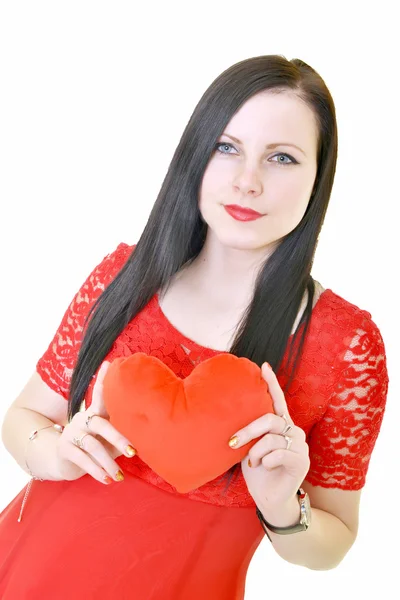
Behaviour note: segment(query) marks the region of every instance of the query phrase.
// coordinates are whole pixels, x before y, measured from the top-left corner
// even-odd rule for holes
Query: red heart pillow
[[[166,481],[175,487],[178,492],[185,493],[215,478],[243,459],[257,440],[253,440],[238,450],[229,447],[228,440],[237,431],[264,414],[273,411],[273,403],[260,368],[250,360],[229,354],[220,354],[202,362],[184,379],[177,377],[172,370],[157,358],[139,352],[127,357],[117,358],[110,364],[103,382],[103,395],[106,408],[113,426],[127,437],[137,450],[139,457]]]

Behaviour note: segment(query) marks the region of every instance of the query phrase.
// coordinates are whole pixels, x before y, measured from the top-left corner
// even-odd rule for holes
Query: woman
[[[333,569],[344,557],[356,539],[360,496],[385,409],[388,381],[383,340],[370,315],[312,279],[311,273],[314,254],[332,189],[337,158],[337,133],[334,103],[321,77],[301,60],[288,61],[280,56],[260,56],[237,63],[221,74],[203,95],[186,127],[142,236],[134,247],[122,243],[95,268],[72,300],[54,337],[21,395],[11,404],[3,424],[3,443],[21,466],[42,480],[23,490],[0,515],[0,598],[51,597],[63,598],[214,599],[243,599],[247,566],[265,533],[283,559],[313,569]],[[127,439],[110,424],[101,388],[109,364],[116,358],[142,351],[163,361],[181,378],[186,378],[201,361],[225,352],[248,358],[261,367],[274,403],[274,414],[267,414],[233,433],[229,444],[234,450],[259,437],[245,458],[219,477],[186,494],[180,494],[140,459],[133,439]],[[34,440],[28,441],[31,430],[40,430]]]

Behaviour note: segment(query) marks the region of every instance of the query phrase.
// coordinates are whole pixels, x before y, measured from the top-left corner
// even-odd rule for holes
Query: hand
[[[110,484],[112,480],[120,481],[124,478],[116,473],[122,473],[119,466],[113,459],[123,454],[128,457],[134,456],[136,452],[132,447],[129,441],[111,425],[103,400],[103,380],[110,363],[105,361],[99,370],[92,394],[92,402],[89,408],[84,411],[76,413],[70,422],[65,427],[57,442],[56,450],[59,466],[59,474],[62,479],[69,480],[74,480],[88,474],[103,484]],[[73,437],[83,438],[83,449],[73,443]],[[90,430],[86,425],[86,420],[89,414],[95,414],[90,421]],[[130,455],[127,449],[128,445],[132,450]]]
[[[297,491],[301,485],[310,467],[309,450],[305,433],[300,427],[295,426],[289,414],[284,394],[274,373],[268,363],[264,363],[261,370],[263,378],[267,382],[273,402],[275,414],[271,413],[266,414],[257,419],[236,433],[240,441],[233,449],[241,447],[249,442],[262,436],[252,447],[247,455],[241,462],[243,475],[250,493],[255,501],[259,506],[280,507],[289,506],[295,500]],[[286,435],[292,439],[291,448],[287,450],[287,442],[281,434],[287,425],[285,420],[281,415],[285,415],[292,428]],[[249,458],[252,466],[247,465]]]

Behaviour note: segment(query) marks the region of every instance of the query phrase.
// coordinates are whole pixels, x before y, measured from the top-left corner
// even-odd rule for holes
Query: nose
[[[233,186],[244,195],[248,195],[257,196],[262,193],[262,183],[260,178],[255,169],[243,169],[234,179]]]

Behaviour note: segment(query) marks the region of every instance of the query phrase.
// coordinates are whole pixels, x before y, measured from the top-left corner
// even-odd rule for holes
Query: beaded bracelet
[[[27,485],[27,486],[22,503],[20,513],[18,518],[18,522],[21,522],[22,518],[22,514],[33,482],[35,480],[43,481],[45,480],[34,475],[31,470],[28,464],[27,459],[27,451],[29,442],[35,439],[40,431],[49,428],[53,428],[60,433],[64,430],[64,426],[57,424],[53,424],[36,430],[33,430],[28,437],[28,441],[25,453],[25,463],[31,478]]]

